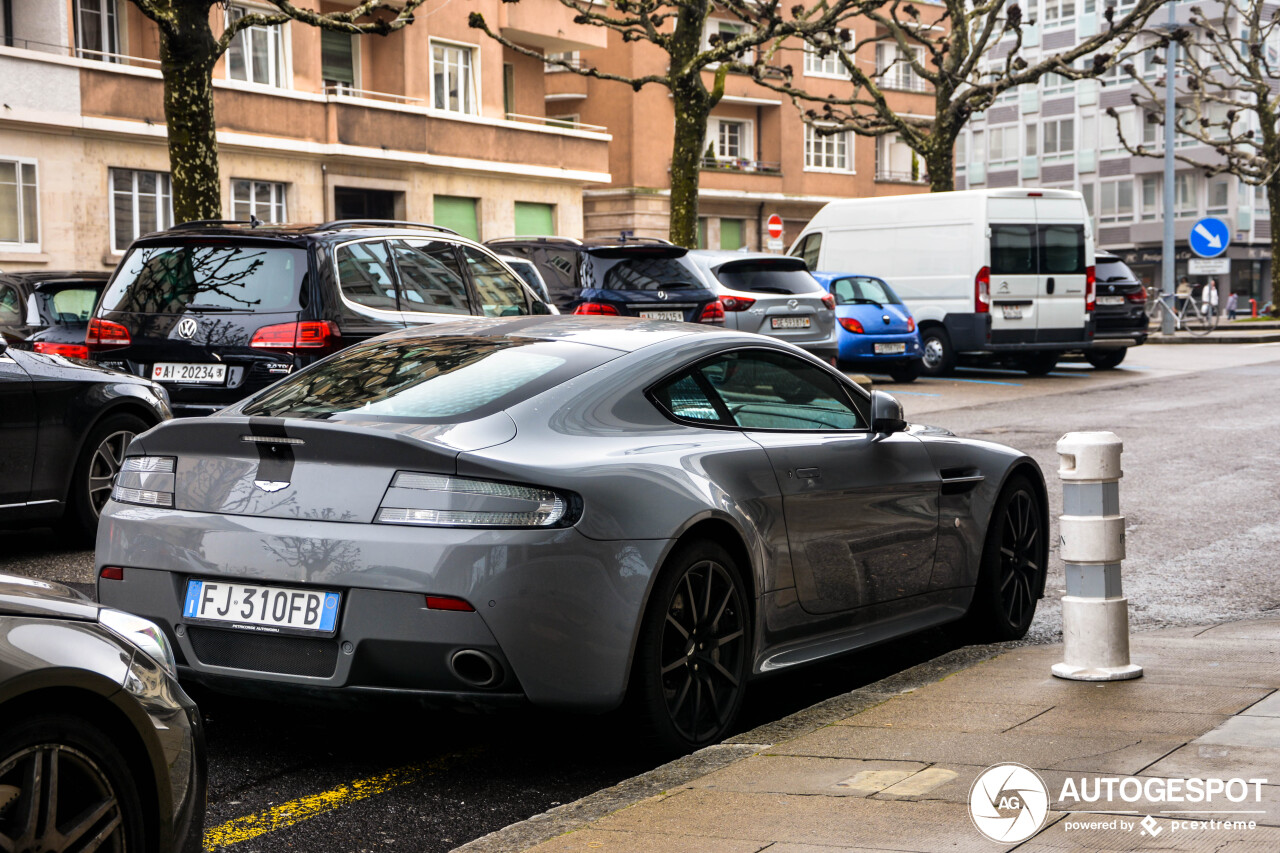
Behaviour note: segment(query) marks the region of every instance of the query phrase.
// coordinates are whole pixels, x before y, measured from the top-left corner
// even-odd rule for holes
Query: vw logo
[[[177,331],[179,336],[185,339],[191,339],[198,329],[198,321],[192,318],[185,318],[177,325]]]
[[[799,306],[798,300],[794,299],[790,299],[787,303],[789,309],[795,310]]]
[[[659,290],[656,294],[659,299],[664,300],[668,299],[668,292]]]

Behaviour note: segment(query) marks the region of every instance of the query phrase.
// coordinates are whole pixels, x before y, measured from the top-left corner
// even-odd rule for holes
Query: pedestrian
[[[1234,321],[1238,308],[1238,294],[1233,291],[1229,295],[1226,304],[1226,312],[1229,321]]]
[[[1185,301],[1191,297],[1192,293],[1192,289],[1189,280],[1186,276],[1182,276],[1179,281],[1175,294],[1175,310],[1180,312]]]
[[[1210,278],[1209,282],[1204,287],[1201,295],[1202,311],[1207,318],[1214,317],[1218,314],[1219,302],[1218,286],[1215,278]]]

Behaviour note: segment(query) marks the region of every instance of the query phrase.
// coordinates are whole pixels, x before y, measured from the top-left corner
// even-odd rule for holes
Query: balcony
[[[782,171],[780,163],[741,158],[715,158],[705,157],[700,164],[701,170],[706,171],[740,173],[759,173],[769,175],[781,175]]]
[[[876,182],[901,183],[917,185],[927,185],[929,180],[922,170],[915,176],[909,171],[882,169],[877,169],[875,176]]]

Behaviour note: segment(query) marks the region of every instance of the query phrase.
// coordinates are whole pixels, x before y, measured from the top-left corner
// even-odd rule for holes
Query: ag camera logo
[[[1019,764],[1007,763],[993,766],[983,771],[975,780],[970,790],[969,809],[975,827],[988,839],[1002,843],[1017,843],[1032,837],[1042,826],[1049,809],[1048,789],[1041,777],[1034,770]]]

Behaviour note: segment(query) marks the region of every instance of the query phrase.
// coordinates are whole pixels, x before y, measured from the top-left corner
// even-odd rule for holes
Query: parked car
[[[876,277],[845,273],[816,272],[813,277],[834,297],[837,322],[839,326],[839,361],[842,369],[855,369],[888,373],[895,382],[912,382],[920,375],[922,350],[919,331],[911,314],[888,283]]]
[[[499,259],[520,276],[523,281],[545,302],[554,309],[553,313],[559,313],[551,298],[545,282],[535,265],[530,260],[510,255],[498,255]]]
[[[771,254],[730,251],[694,250],[687,254],[710,284],[724,306],[726,327],[772,336],[794,344],[833,364],[836,357],[835,301],[815,280],[801,259]]]
[[[342,220],[316,225],[255,225],[245,222],[191,222],[135,240],[121,261],[90,323],[86,341],[94,359],[107,366],[159,381],[168,388],[177,414],[206,414],[238,400],[343,347],[386,332],[463,315],[508,316],[550,312],[545,303],[487,249],[448,230],[428,225],[385,221]]]
[[[77,358],[89,358],[85,338],[88,322],[109,275],[103,272],[50,272],[0,273],[0,334],[15,347],[45,353]]]
[[[725,312],[718,299],[688,258],[688,250],[658,238],[593,238],[585,240],[557,237],[514,237],[487,241],[486,245],[501,253],[526,258],[535,264],[547,284],[551,299],[563,313],[611,316],[629,316],[653,319],[723,324]]]
[[[838,200],[818,211],[791,247],[790,254],[804,258],[812,270],[854,270],[892,282],[919,325],[923,345],[922,372],[932,376],[949,374],[961,358],[972,363],[1000,359],[1038,376],[1050,372],[1064,352],[1089,348],[1094,338],[1090,315],[1094,308],[1093,239],[1082,195],[1075,191],[1010,188]]]
[[[0,837],[6,849],[26,851],[100,850],[168,853],[201,851],[205,809],[206,761],[202,722],[196,706],[178,684],[175,660],[165,635],[155,624],[131,614],[97,605],[79,593],[55,583],[0,573]]]
[[[404,693],[425,700],[536,705],[604,712],[628,699],[662,742],[674,749],[694,749],[729,733],[749,679],[963,618],[989,639],[1023,637],[1044,587],[1049,532],[1045,486],[1037,463],[1013,449],[908,424],[891,395],[864,391],[833,367],[779,339],[690,323],[562,316],[516,320],[463,320],[397,332],[350,348],[208,418],[170,421],[135,442],[103,518],[96,557],[99,600],[156,621],[175,644],[182,676],[224,690],[338,695]]]
[[[148,380],[113,372],[87,362],[15,349],[0,339],[0,526],[29,526],[60,521],[90,537],[95,531],[102,506],[106,503],[115,476],[133,437],[172,416],[164,388]]]
[[[1085,359],[1096,369],[1113,369],[1121,363],[1131,347],[1144,344],[1147,338],[1149,321],[1145,311],[1148,295],[1146,289],[1124,262],[1114,254],[1099,252],[1095,257],[1096,283],[1097,295],[1094,316],[1095,332],[1092,346],[1083,351]]]

